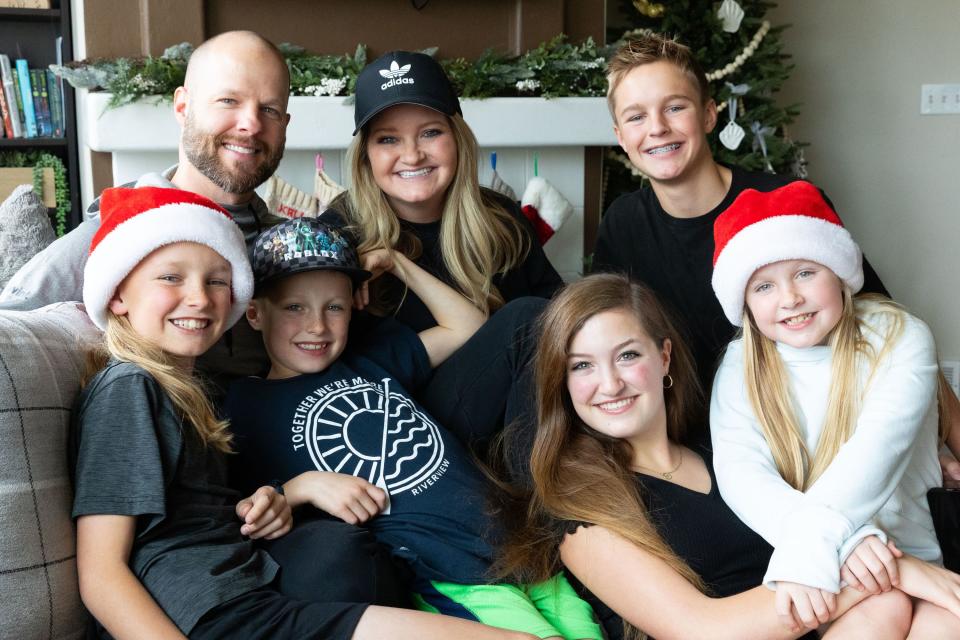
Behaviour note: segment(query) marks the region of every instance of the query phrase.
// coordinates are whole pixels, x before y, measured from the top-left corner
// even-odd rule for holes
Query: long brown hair
[[[228,429],[229,422],[217,418],[212,404],[201,381],[194,376],[185,374],[172,357],[157,345],[143,337],[134,330],[126,316],[118,316],[107,310],[107,325],[101,345],[87,354],[86,369],[82,385],[86,386],[92,376],[105,367],[111,357],[138,365],[149,373],[169,397],[185,422],[191,424],[204,444],[226,453],[230,453],[232,436]]]
[[[478,144],[472,131],[459,114],[447,117],[457,149],[457,165],[455,175],[446,195],[441,221],[439,241],[444,264],[458,291],[483,311],[490,312],[502,306],[505,301],[491,279],[493,275],[511,270],[525,259],[530,250],[531,239],[518,220],[504,209],[491,195],[480,188],[478,174]],[[348,149],[348,161],[352,176],[349,190],[336,199],[331,206],[344,214],[357,235],[360,252],[381,248],[397,249],[415,261],[422,249],[413,234],[403,232],[396,214],[374,178],[367,150],[370,128],[368,124],[359,132]],[[372,300],[378,300],[377,290],[382,280],[372,282]]]
[[[559,569],[558,522],[583,522],[601,526],[661,559],[701,590],[704,583],[665,543],[650,520],[630,467],[631,453],[628,443],[593,430],[578,417],[567,390],[568,350],[573,339],[590,318],[607,311],[624,309],[634,314],[649,337],[662,349],[666,340],[672,343],[670,371],[674,384],[665,395],[668,436],[675,441],[681,440],[686,426],[698,416],[703,401],[692,358],[666,313],[650,289],[619,274],[596,274],[566,286],[547,307],[541,319],[541,332],[534,363],[537,406],[537,430],[529,462],[532,482],[523,513],[507,525],[509,540],[503,547],[495,569],[497,573],[527,583],[545,580]],[[637,637],[640,632],[624,622],[628,637]]]

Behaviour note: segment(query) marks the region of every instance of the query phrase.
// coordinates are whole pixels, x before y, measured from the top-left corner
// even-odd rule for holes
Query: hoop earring
[[[668,374],[664,376],[665,381],[663,387],[665,389],[669,389],[673,387],[674,383],[673,377]]]

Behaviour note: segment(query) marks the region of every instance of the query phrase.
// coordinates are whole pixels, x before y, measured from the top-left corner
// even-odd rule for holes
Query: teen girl
[[[449,626],[438,627],[438,616],[353,602],[311,602],[290,597],[277,590],[278,565],[264,552],[256,550],[249,538],[274,539],[290,530],[291,512],[283,496],[267,485],[246,499],[227,488],[224,459],[232,441],[225,422],[218,420],[193,373],[193,364],[244,312],[254,287],[242,234],[226,212],[207,199],[185,191],[159,188],[107,189],[101,197],[101,227],[93,239],[84,274],[84,303],[94,323],[105,331],[103,348],[94,358],[98,370],[81,393],[73,417],[72,450],[75,484],[73,515],[77,520],[77,561],[82,601],[95,617],[101,638],[384,638],[451,638]],[[455,637],[500,638],[515,636],[456,619]]]
[[[772,549],[744,525],[719,497],[708,448],[691,449],[681,444],[685,430],[697,419],[698,387],[690,355],[657,300],[647,288],[620,275],[601,274],[570,284],[555,297],[545,312],[535,364],[538,428],[529,461],[532,480],[531,496],[512,522],[513,535],[502,556],[501,572],[526,581],[547,578],[562,565],[583,585],[610,638],[637,637],[639,629],[661,640],[672,638],[795,638],[807,632],[800,620],[781,621],[774,610],[774,592],[759,586]],[[950,605],[960,616],[960,576],[905,555],[896,562],[900,572],[900,588]],[[833,619],[868,595],[852,588],[840,594]],[[868,612],[891,594],[870,597],[858,606]]]
[[[719,488],[732,509],[775,548],[763,581],[777,592],[777,611],[786,617],[792,609],[805,621],[826,620],[843,580],[848,584],[889,589],[898,579],[882,546],[871,536],[892,538],[901,550],[936,564],[942,559],[926,498],[927,491],[942,484],[938,457],[938,367],[933,339],[926,325],[887,299],[876,296],[852,299],[863,283],[861,252],[817,188],[807,182],[796,182],[770,192],[745,191],[716,221],[713,287],[729,321],[743,327],[743,337],[731,343],[719,368],[713,393],[710,418]],[[890,623],[890,613],[866,621],[858,633],[873,638],[957,637],[960,620],[928,602],[916,602],[912,614],[909,600],[898,605],[898,623]]]

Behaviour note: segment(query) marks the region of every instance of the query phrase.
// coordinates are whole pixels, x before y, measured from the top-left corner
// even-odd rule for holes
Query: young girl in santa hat
[[[78,397],[71,430],[75,496],[72,515],[77,519],[77,563],[82,600],[97,620],[99,636],[119,638],[377,638],[503,638],[524,637],[463,620],[354,602],[312,602],[281,593],[277,564],[250,540],[282,537],[291,527],[290,507],[274,486],[264,486],[245,499],[227,487],[224,455],[232,449],[227,422],[218,419],[193,371],[194,359],[205,352],[244,313],[254,288],[242,234],[225,210],[202,196],[170,188],[107,189],[101,197],[101,227],[94,237],[84,273],[84,303],[93,322],[105,332],[102,348],[90,358],[94,374]]]
[[[925,324],[888,299],[874,295],[854,298],[863,283],[860,249],[813,184],[795,182],[770,192],[746,191],[716,220],[713,288],[729,321],[742,327],[742,336],[730,343],[718,371],[712,395],[710,419],[716,474],[723,498],[740,518],[775,547],[763,583],[776,590],[777,613],[811,622],[828,620],[842,582],[860,589],[888,591],[898,583],[894,553],[882,542],[888,539],[905,552],[934,563],[942,560],[925,494],[942,483],[938,457],[938,366],[933,338]],[[927,601],[912,601],[904,595],[884,616],[845,615],[835,626],[846,625],[855,637],[910,638],[944,637],[947,630],[960,634],[960,619]]]

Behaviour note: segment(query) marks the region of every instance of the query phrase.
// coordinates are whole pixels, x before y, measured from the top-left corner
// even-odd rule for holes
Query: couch
[[[99,334],[83,312],[71,303],[61,303],[33,311],[0,311],[0,639],[21,640],[82,638],[88,616],[80,601],[76,573],[75,529],[70,516],[72,489],[68,472],[66,450],[70,409],[79,390],[85,349]]]

